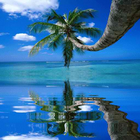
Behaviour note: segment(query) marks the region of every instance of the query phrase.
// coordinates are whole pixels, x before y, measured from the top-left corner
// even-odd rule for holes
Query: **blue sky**
[[[95,18],[87,20],[90,25],[98,28],[103,32],[105,28],[110,10],[111,0],[66,0],[23,0],[25,1],[17,0],[0,0],[0,16],[1,20],[0,25],[0,61],[59,61],[63,60],[61,47],[54,52],[54,51],[47,49],[46,45],[37,55],[32,57],[28,57],[29,50],[36,42],[45,37],[49,33],[33,34],[29,33],[28,25],[29,25],[37,21],[42,21],[41,16],[44,12],[49,11],[49,9],[55,9],[58,13],[62,14],[67,13],[71,10],[73,10],[77,7],[80,9],[87,9],[91,8],[97,10]],[[127,32],[124,37],[123,37],[117,42],[111,46],[103,50],[96,52],[90,52],[86,51],[85,54],[81,55],[75,53],[73,60],[109,60],[132,59],[140,59],[140,20],[134,26],[134,27]],[[94,44],[99,38],[95,38],[84,36],[79,35],[83,39],[89,44]]]

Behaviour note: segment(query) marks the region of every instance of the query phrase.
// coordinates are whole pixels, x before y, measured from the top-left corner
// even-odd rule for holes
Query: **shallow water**
[[[140,94],[140,61],[96,61],[92,62],[73,62],[69,70],[63,67],[63,63],[47,63],[43,62],[37,63],[0,63],[0,136],[0,140],[61,140],[65,139],[72,140],[76,139],[83,140],[89,139],[100,140],[139,140],[140,138]]]

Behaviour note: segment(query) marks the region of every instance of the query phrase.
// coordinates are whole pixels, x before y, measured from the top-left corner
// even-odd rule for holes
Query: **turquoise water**
[[[58,83],[60,83],[64,81],[69,79],[72,82],[76,82],[81,84],[97,86],[102,87],[120,87],[139,87],[140,85],[140,61],[94,61],[90,62],[86,61],[88,62],[73,62],[71,65],[70,69],[65,68],[63,67],[63,63],[59,62],[50,63],[44,62],[39,62],[27,63],[21,62],[23,63],[0,63],[0,84],[9,84],[34,85],[39,85],[54,84],[54,81]]]
[[[0,63],[0,136],[0,140],[63,140],[65,139],[72,140],[76,139],[83,140],[91,139],[96,140],[140,140],[140,65],[140,61],[93,61],[91,62],[72,62],[70,69],[64,68],[62,62],[32,62],[24,63],[26,62],[10,63]]]

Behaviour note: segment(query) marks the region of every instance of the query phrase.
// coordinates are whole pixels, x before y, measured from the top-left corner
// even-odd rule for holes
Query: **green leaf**
[[[62,24],[66,24],[66,23],[63,16],[59,15],[53,10],[51,10],[51,13],[47,14],[45,17],[47,18],[47,22],[51,20],[55,20],[53,21],[58,22]]]
[[[79,43],[84,45],[84,42],[76,37],[74,34],[71,34],[71,38],[72,38],[78,42]],[[77,53],[82,54],[84,54],[84,50],[81,49],[76,47],[74,44],[73,47]]]
[[[73,57],[73,45],[70,41],[66,39],[63,47],[63,52],[64,62],[65,60],[64,66],[68,67],[69,69],[70,62]]]
[[[74,28],[81,27],[82,27],[86,25],[86,22],[77,22],[79,23],[74,23],[70,25]]]
[[[100,30],[97,28],[85,27],[81,28],[83,27],[80,28],[79,26],[77,29],[76,27],[77,32],[84,34],[88,34],[86,35],[96,37],[101,34]]]
[[[86,10],[77,10],[74,12],[70,14],[69,23],[70,24],[77,22],[77,21],[82,19],[85,18],[89,18],[89,17],[93,18],[94,17],[93,13],[96,11],[92,9],[88,9]]]
[[[69,23],[70,21],[76,14],[78,10],[78,8],[76,8],[72,13],[70,10],[68,19]]]
[[[65,14],[63,15],[67,22],[68,19],[67,14]]]
[[[34,23],[29,26],[30,30],[30,32],[39,33],[43,31],[45,31],[49,30],[54,32],[55,31],[61,31],[65,29],[63,27],[56,24],[41,22],[37,22],[35,23]]]
[[[77,38],[75,34],[71,34],[71,36],[70,37],[77,41],[79,43],[84,45],[84,42],[81,40]]]
[[[81,49],[75,46],[75,51],[80,54],[84,54],[85,53],[84,50]]]
[[[31,50],[30,50],[29,54],[30,56],[35,54],[38,53],[41,48],[45,46],[43,45],[47,45],[45,44],[50,43],[48,42],[56,36],[55,32],[54,34],[50,34],[50,35],[44,38],[35,44]]]
[[[63,39],[64,39],[64,35],[63,37],[64,33],[60,33],[62,34],[58,34],[50,43],[49,41],[49,46],[48,47],[53,49],[54,50],[61,44]]]

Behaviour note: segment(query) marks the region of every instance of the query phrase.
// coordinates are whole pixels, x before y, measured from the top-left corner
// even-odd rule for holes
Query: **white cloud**
[[[9,33],[7,33],[2,32],[1,31],[0,36],[6,35],[9,35]]]
[[[5,48],[4,45],[0,45],[0,49]]]
[[[0,0],[0,4],[1,4],[0,8],[4,10],[6,12],[10,14],[14,14],[15,17],[15,14],[21,14],[22,16],[26,16],[30,18],[31,19],[33,19],[37,18],[42,14],[49,11],[51,9],[58,9],[59,5],[58,0]]]
[[[29,35],[25,33],[20,33],[18,34],[17,34],[14,36],[13,37],[14,40],[27,41],[25,42],[31,41],[35,41],[36,39],[37,38],[31,35]]]
[[[36,107],[34,106],[14,106],[13,108],[17,110],[13,110],[13,112],[20,113],[25,113],[32,112],[36,111]]]
[[[24,113],[35,112],[37,110],[15,110],[12,112],[20,113]]]
[[[25,135],[21,135],[15,136],[17,135],[11,135],[0,138],[3,140],[58,140],[60,139],[56,137],[54,138],[48,136],[44,136],[37,134],[29,134],[27,135],[23,134]]]
[[[94,24],[96,23],[92,22],[87,25],[90,27],[94,27],[96,25]]]
[[[91,39],[92,38],[87,37],[78,36],[77,38],[81,40],[85,43],[89,43],[94,41]]]
[[[44,52],[41,54],[53,55],[53,53]]]
[[[20,17],[18,15],[14,13],[10,13],[9,15],[12,19],[12,17],[16,18]]]
[[[78,107],[81,109],[80,112],[83,111],[90,111],[94,110],[90,107],[92,106],[87,105],[83,105]]]
[[[18,51],[30,51],[33,46],[31,45],[27,45],[29,46],[25,46],[18,49]]]
[[[28,97],[23,97],[18,100],[22,101],[26,101],[24,102],[32,101],[32,98]]]
[[[13,106],[13,108],[20,109],[28,109],[26,108],[31,109],[35,109],[35,106]]]
[[[95,121],[87,121],[90,123],[95,123]]]

